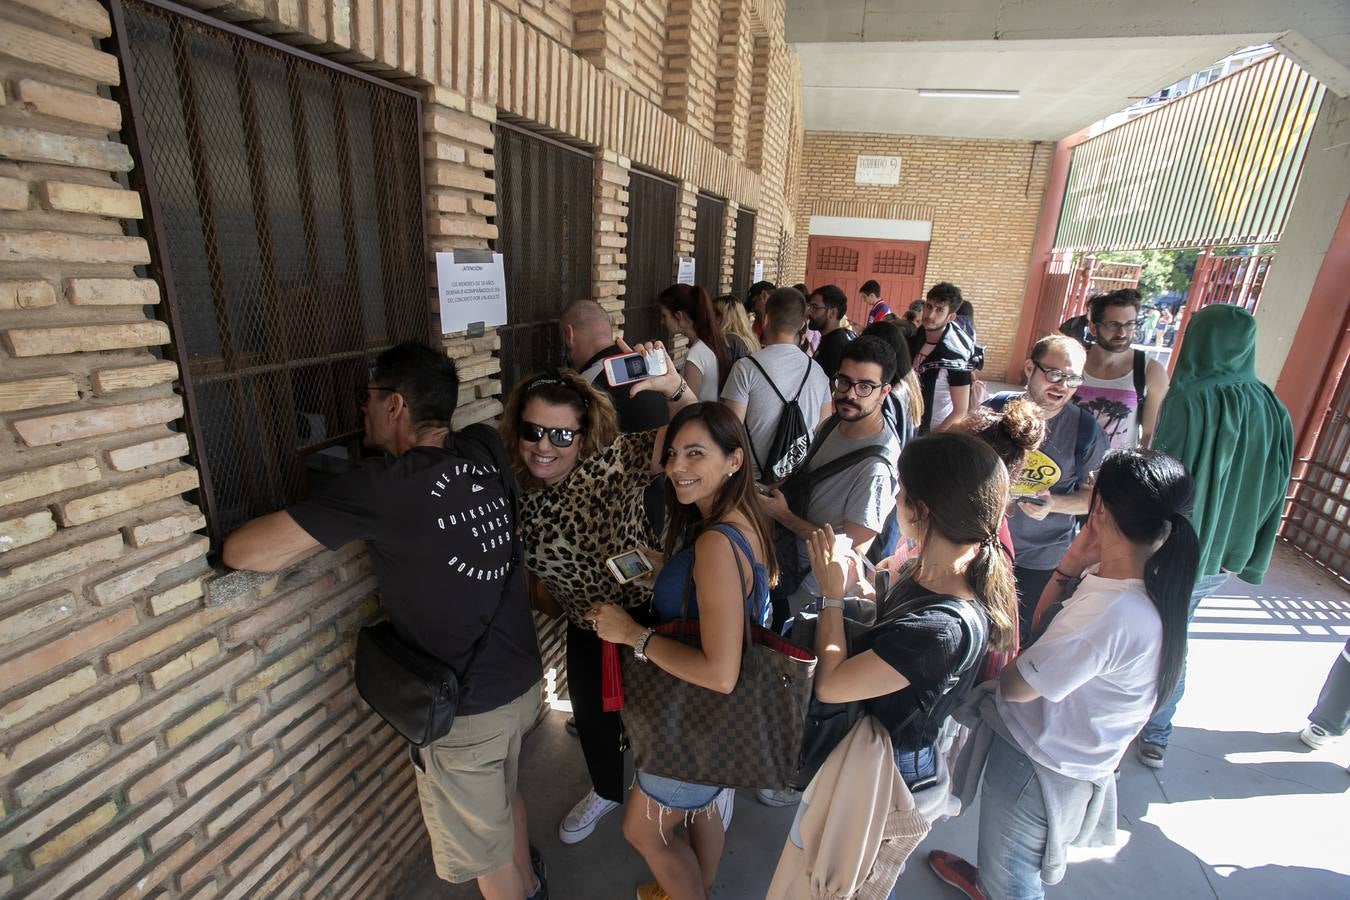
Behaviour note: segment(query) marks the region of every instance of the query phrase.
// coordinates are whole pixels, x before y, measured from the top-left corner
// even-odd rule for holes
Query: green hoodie
[[[1153,446],[1181,460],[1196,483],[1191,517],[1201,546],[1199,577],[1229,571],[1251,584],[1260,584],[1268,568],[1291,475],[1294,441],[1289,413],[1270,388],[1258,381],[1254,373],[1256,324],[1253,316],[1241,307],[1214,304],[1197,311],[1187,327],[1173,378],[1161,411]]]

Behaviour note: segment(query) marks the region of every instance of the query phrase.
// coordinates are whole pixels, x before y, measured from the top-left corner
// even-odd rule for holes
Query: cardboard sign
[[[480,331],[481,327],[502,325],[507,322],[507,307],[502,254],[485,251],[464,251],[436,252],[439,306],[442,332],[446,334],[472,329]]]

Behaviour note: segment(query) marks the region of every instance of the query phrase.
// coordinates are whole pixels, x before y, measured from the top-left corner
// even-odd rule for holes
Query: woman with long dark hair
[[[660,622],[679,619],[688,584],[690,616],[700,619],[701,647],[655,634],[617,604],[596,604],[588,614],[602,639],[634,647],[636,657],[684,681],[727,695],[739,680],[747,607],[752,621],[767,625],[771,612],[769,589],[777,575],[769,521],[760,506],[754,482],[748,439],[741,423],[721,403],[698,403],[677,413],[668,427],[662,447],[667,483],[666,561],[653,584],[653,606]],[[724,787],[692,783],[638,771],[634,782],[648,802],[629,802],[624,819],[624,835],[643,856],[656,879],[637,888],[639,900],[704,900],[714,880],[724,843],[723,823],[713,809]],[[686,840],[672,834],[679,822],[686,822]]]
[[[1199,558],[1199,542],[1187,516],[1192,490],[1192,480],[1181,463],[1159,451],[1124,450],[1108,455],[1099,472],[1088,520],[1061,562],[1041,599],[1048,606],[1046,630],[1001,674],[995,699],[979,709],[985,722],[997,723],[984,765],[980,813],[978,869],[953,854],[935,850],[929,862],[940,877],[975,898],[1040,898],[1044,883],[1056,883],[1062,875],[1065,844],[1080,834],[1110,834],[1115,822],[1099,818],[1103,808],[1113,811],[1114,771],[1129,744],[1161,701],[1169,697],[1185,660],[1188,607]]]
[[[817,626],[815,690],[818,700],[831,703],[866,701],[866,708],[890,731],[901,776],[911,788],[937,774],[933,745],[943,722],[921,713],[966,657],[966,638],[960,617],[948,608],[932,608],[939,599],[970,603],[987,622],[987,645],[997,648],[1009,647],[1014,635],[1012,613],[1016,601],[1011,569],[998,547],[998,528],[1008,496],[1007,468],[987,444],[967,434],[943,433],[913,440],[902,452],[899,461],[898,518],[902,535],[918,543],[920,550],[884,598],[878,598],[877,625],[855,644],[853,655],[845,657],[843,610],[834,606],[845,590],[846,566],[835,547],[834,534],[828,527],[813,534],[809,548],[813,570],[823,593],[821,616]]]
[[[682,334],[688,339],[689,344],[682,374],[697,399],[704,402],[717,402],[730,370],[731,364],[724,335],[718,324],[712,302],[706,290],[700,286],[675,284],[662,291],[658,297],[661,310],[662,325],[671,336]]]

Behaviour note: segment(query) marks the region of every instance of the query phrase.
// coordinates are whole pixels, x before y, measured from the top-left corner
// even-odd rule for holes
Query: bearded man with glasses
[[[1149,446],[1168,385],[1167,370],[1158,360],[1150,360],[1144,350],[1132,348],[1132,343],[1142,297],[1135,289],[1122,289],[1093,297],[1089,302],[1089,330],[1093,339],[1088,349],[1082,386],[1073,400],[1092,414],[1104,432],[1111,449],[1127,449]]]
[[[1029,640],[1036,603],[1077,532],[1077,517],[1089,513],[1093,482],[1110,445],[1093,415],[1071,401],[1083,382],[1087,354],[1080,343],[1062,334],[1051,334],[1036,342],[1024,367],[1027,384],[1025,395],[1042,408],[1046,418],[1046,435],[1039,449],[1028,453],[1022,472],[1012,472],[1008,523],[1014,546],[1021,640],[1024,644]],[[1023,392],[1008,391],[996,394],[984,404],[998,411]]]

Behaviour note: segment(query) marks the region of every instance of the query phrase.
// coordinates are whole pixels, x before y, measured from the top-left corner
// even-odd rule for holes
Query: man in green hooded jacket
[[[1211,305],[1196,312],[1187,329],[1169,391],[1160,414],[1153,446],[1182,461],[1195,483],[1191,518],[1200,542],[1200,560],[1190,610],[1192,617],[1201,599],[1216,593],[1231,573],[1250,584],[1260,584],[1270,564],[1292,468],[1294,443],[1290,414],[1271,389],[1257,379],[1254,372],[1256,321],[1250,312],[1232,305]],[[1185,688],[1185,668],[1171,697],[1159,707],[1140,735],[1137,748],[1141,763],[1159,769],[1172,731],[1171,721]]]

